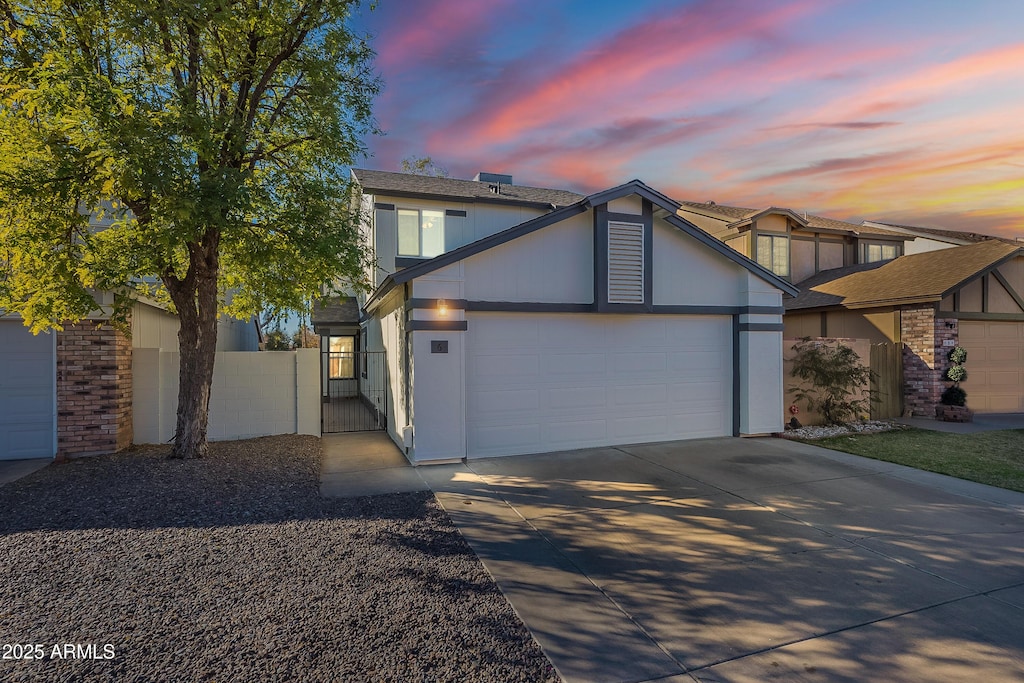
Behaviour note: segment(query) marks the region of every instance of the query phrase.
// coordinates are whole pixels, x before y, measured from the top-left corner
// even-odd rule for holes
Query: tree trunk
[[[180,357],[178,404],[175,436],[171,457],[185,459],[206,457],[208,450],[207,440],[208,414],[215,358],[217,335],[217,309],[218,247],[219,235],[209,230],[200,244],[190,251],[190,266],[188,275],[182,280],[165,278],[165,283],[178,311],[180,324],[178,336]]]

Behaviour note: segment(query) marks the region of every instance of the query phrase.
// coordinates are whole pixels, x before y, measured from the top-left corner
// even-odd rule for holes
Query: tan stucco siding
[[[819,270],[827,270],[844,266],[844,246],[842,242],[821,241],[819,244]]]
[[[788,233],[788,221],[785,216],[776,214],[770,214],[760,217],[756,221],[756,228],[759,232]]]
[[[813,241],[804,239],[793,239],[791,242],[791,267],[792,281],[797,283],[809,277],[815,273],[815,244]]]

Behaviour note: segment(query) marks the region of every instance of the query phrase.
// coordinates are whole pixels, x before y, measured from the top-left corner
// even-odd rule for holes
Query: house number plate
[[[430,344],[431,349],[431,353],[441,353],[448,354],[448,340],[432,340]]]

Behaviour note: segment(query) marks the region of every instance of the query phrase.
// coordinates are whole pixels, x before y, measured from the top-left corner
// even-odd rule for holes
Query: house
[[[133,304],[130,337],[106,324],[104,315],[100,312],[78,323],[65,325],[63,330],[33,335],[17,316],[0,315],[0,460],[62,456],[70,457],[117,451],[133,442],[133,351],[140,349],[177,349],[178,320],[157,302],[141,299]],[[257,350],[258,333],[254,322],[222,318],[218,324],[218,350]],[[111,294],[100,295],[101,308],[111,303]]]
[[[969,393],[969,405],[978,412],[1024,412],[1024,310],[1019,293],[1024,292],[1024,276],[1019,243],[990,236],[872,221],[858,225],[775,207],[755,209],[719,205],[713,202],[682,202],[679,214],[799,287],[800,296],[785,299],[784,334],[785,338],[822,337],[867,339],[876,344],[900,344],[903,351],[902,379],[892,376],[886,384],[902,386],[903,409],[918,415],[932,416],[946,383],[942,380],[948,348],[959,343],[969,350],[969,380],[961,385]]]
[[[798,293],[791,284],[725,245],[677,214],[680,205],[637,180],[589,196],[513,184],[512,176],[482,173],[473,181],[353,169],[369,221],[364,230],[375,254],[374,291],[363,301],[358,348],[380,354],[386,367],[386,429],[412,462],[423,463],[676,439],[777,432],[782,429],[782,295]]]
[[[864,220],[861,225],[866,227],[883,229],[908,235],[914,237],[913,241],[906,243],[905,254],[911,254],[971,244],[979,242],[996,239],[1006,241],[1000,238],[984,234],[901,224],[879,221],[872,221]]]
[[[787,336],[831,336],[834,316],[842,316],[844,330],[857,332],[848,336],[903,343],[904,406],[916,415],[931,416],[947,383],[942,381],[949,349],[959,344],[968,351],[968,378],[961,385],[968,394],[968,405],[977,412],[1024,412],[1024,247],[1001,240],[989,240],[906,256],[891,261],[856,265],[822,272],[799,283],[801,294],[785,302]]]
[[[819,272],[851,265],[889,260],[906,253],[906,242],[914,240],[915,236],[883,228],[855,224],[778,207],[755,209],[722,205],[712,201],[703,203],[683,201],[678,214],[779,276],[793,283],[798,283]]]

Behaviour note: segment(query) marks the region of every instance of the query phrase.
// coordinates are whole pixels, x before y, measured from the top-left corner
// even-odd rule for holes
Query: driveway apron
[[[1024,495],[779,439],[712,439],[483,460],[418,469],[566,681],[595,682],[953,680],[1020,681],[1024,676]]]

